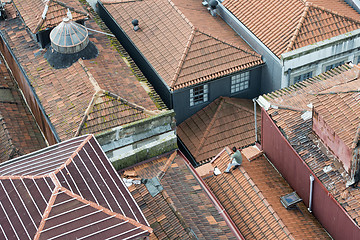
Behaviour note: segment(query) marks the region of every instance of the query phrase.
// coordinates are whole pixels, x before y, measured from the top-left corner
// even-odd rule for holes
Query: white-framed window
[[[340,61],[329,65],[326,65],[325,70],[326,71],[328,71],[339,66],[344,64],[346,62],[344,61]]]
[[[243,72],[245,73],[236,74],[238,75],[231,76],[231,93],[236,93],[249,88],[250,75],[249,72]]]
[[[313,73],[314,72],[311,71],[304,73],[300,75],[294,77],[293,80],[293,84],[297,83],[312,77]]]
[[[208,84],[204,84],[204,85],[197,86],[191,89],[190,90],[190,106],[193,106],[198,104],[203,103],[208,101]]]

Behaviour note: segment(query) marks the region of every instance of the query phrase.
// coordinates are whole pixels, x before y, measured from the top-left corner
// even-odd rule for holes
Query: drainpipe
[[[314,176],[312,175],[310,175],[310,191],[309,202],[309,206],[308,210],[311,214],[312,211],[311,208],[312,202],[313,192],[313,188]]]
[[[286,85],[290,86],[290,82],[291,78],[290,79],[292,69],[290,68],[288,68],[287,73],[288,80],[288,84]]]
[[[257,113],[256,109],[257,110],[256,106],[256,102],[257,98],[253,98],[252,100],[254,104],[254,113],[255,129],[255,142],[258,142],[257,129]]]

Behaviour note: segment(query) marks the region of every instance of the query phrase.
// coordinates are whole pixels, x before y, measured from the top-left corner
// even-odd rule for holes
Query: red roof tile
[[[278,57],[283,53],[346,33],[360,28],[360,15],[344,1],[340,0],[312,0],[308,1],[296,0],[274,0],[262,2],[252,0],[248,1],[226,0],[222,4],[249,29],[261,41]]]
[[[226,146],[235,146],[239,148],[255,143],[254,112],[253,102],[250,100],[222,97],[220,97],[206,107],[195,114],[179,125],[177,131],[178,136],[194,157],[197,162],[200,163],[208,161]],[[258,127],[260,127],[260,110],[257,115],[258,119]]]
[[[28,28],[34,33],[43,30],[54,27],[61,23],[66,14],[69,8],[72,15],[74,21],[80,20],[88,18],[88,14],[83,8],[81,4],[76,0],[63,0],[59,1],[55,0],[29,0],[25,1],[21,0],[13,0],[14,4],[19,12]]]
[[[182,156],[176,152],[168,155],[137,166],[132,167],[127,171],[134,171],[137,179],[150,179],[156,177],[158,178],[163,189],[160,193],[152,197],[144,184],[135,184],[128,187],[131,193],[139,205],[150,225],[155,231],[150,235],[150,239],[193,239],[194,235],[199,239],[236,239],[225,221],[220,215],[195,177],[186,164]]]
[[[239,169],[233,170],[231,174],[221,174],[217,176],[213,176],[205,179],[206,182],[225,208],[246,239],[330,239],[330,237],[315,218],[307,211],[306,206],[302,203],[297,204],[298,208],[293,210],[286,210],[279,200],[280,197],[292,192],[291,188],[276,170],[272,166],[263,155],[250,162],[244,158],[243,162]],[[223,173],[230,159],[230,149],[226,147],[212,162],[213,167],[217,166]]]
[[[312,119],[305,120],[302,118],[303,110],[312,110],[306,105],[312,103],[319,107],[325,103],[318,102],[326,99],[329,101],[325,109],[321,110],[326,117],[337,131],[337,134],[344,136],[344,139],[352,138],[356,140],[356,135],[357,131],[353,126],[359,123],[359,114],[358,101],[352,98],[358,94],[358,86],[359,66],[352,67],[348,65],[344,65],[287,88],[262,96],[279,109],[270,108],[268,112],[278,127],[282,129],[288,141],[318,178],[329,192],[358,224],[360,221],[360,213],[358,210],[358,200],[360,197],[360,191],[346,187],[346,184],[350,179],[349,175],[340,164],[337,164],[336,158],[333,154],[322,151],[321,148],[326,148],[322,144],[314,135],[312,129]],[[335,122],[340,113],[343,115],[342,129],[336,126]],[[343,105],[344,101],[341,97],[348,97],[350,105]],[[326,115],[331,112],[335,117]],[[335,92],[349,92],[343,94]],[[341,105],[341,109],[337,108]]]
[[[5,65],[5,61],[1,56],[0,61],[0,162],[2,162],[37,150],[47,146],[33,116],[26,105],[13,77]]]
[[[167,84],[173,90],[186,87],[195,84],[226,75],[258,65],[263,63],[260,56],[251,49],[230,27],[226,26],[221,19],[212,17],[205,8],[199,2],[194,0],[190,1],[176,0],[172,1],[167,0],[153,1],[155,0],[137,1],[108,1],[104,0],[105,7]],[[140,30],[135,32],[131,23],[135,17],[139,22]],[[207,24],[203,24],[205,20]]]
[[[1,216],[0,223],[1,228],[0,235],[2,239],[10,239],[14,238],[49,239],[64,237],[74,239],[89,238],[93,239],[101,237],[128,239],[137,239],[141,236],[145,236],[152,232],[143,214],[108,160],[93,136],[89,135],[76,138],[61,143],[21,157],[0,165],[0,190],[1,194],[0,207]]]
[[[53,69],[44,57],[45,51],[41,49],[28,32],[22,21],[18,17],[1,23],[0,27],[5,39],[8,43],[19,63],[25,71],[44,109],[61,140],[68,139],[77,135],[87,133],[98,133],[112,128],[121,124],[135,121],[157,113],[158,109],[166,108],[164,104],[124,50],[115,38],[93,32],[89,34],[90,41],[94,43],[100,53],[95,59],[85,60],[80,59],[67,68]],[[94,30],[110,32],[94,12],[93,20],[86,21],[86,26]],[[131,65],[132,71],[127,64]]]

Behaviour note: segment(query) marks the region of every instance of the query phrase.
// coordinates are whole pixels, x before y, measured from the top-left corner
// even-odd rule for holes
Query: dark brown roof
[[[280,203],[280,197],[293,192],[291,188],[278,172],[271,165],[264,155],[263,155],[250,162],[243,156],[243,162],[239,169],[232,170],[231,174],[227,174],[223,173],[229,162],[231,152],[229,148],[225,148],[211,163],[214,168],[216,165],[223,174],[206,178],[205,181],[220,201],[235,223],[240,230],[245,239],[331,239],[313,215],[309,213],[304,203],[297,203],[298,208],[294,210],[288,210]]]
[[[152,197],[144,184],[130,186],[129,190],[139,205],[154,231],[150,236],[150,239],[194,239],[194,234],[199,239],[236,239],[225,221],[220,215],[217,210],[209,199],[206,193],[193,174],[189,169],[189,165],[185,162],[186,160],[176,151],[171,154],[131,168],[126,170],[135,172],[136,178],[149,179],[156,177],[159,179],[163,189],[160,193]]]
[[[14,79],[6,66],[3,58],[1,56],[0,61],[0,162],[2,162],[37,150],[47,146],[46,145],[45,141],[32,115],[23,99],[22,95],[19,90]]]
[[[312,0],[308,1],[298,0],[270,0],[265,2],[253,0],[224,0],[223,5],[237,18],[261,41],[278,57],[283,53],[334,37],[360,28],[360,14],[358,13],[343,0]]]
[[[167,108],[121,46],[114,37],[110,37],[100,33],[92,32],[89,35],[90,42],[94,43],[99,52],[96,58],[88,60],[80,59],[69,67],[60,69],[56,69],[50,66],[44,56],[46,50],[41,50],[30,34],[26,31],[26,27],[19,17],[1,22],[0,27],[5,39],[8,43],[19,63],[25,71],[44,109],[61,140],[68,139],[86,133],[99,133],[117,126],[150,116],[158,113],[158,109]],[[86,26],[94,30],[110,32],[94,12],[93,20],[86,21]],[[127,64],[131,65],[131,69]]]
[[[54,27],[61,23],[66,14],[69,8],[71,14],[74,21],[88,18],[88,14],[77,0],[63,0],[59,1],[55,0],[13,0],[14,4],[22,17],[26,25],[33,33],[50,28]]]
[[[347,188],[346,184],[350,179],[346,171],[333,160],[337,157],[330,153],[326,154],[322,149],[312,131],[312,119],[303,120],[302,115],[305,110],[312,111],[307,105],[313,102],[320,107],[319,103],[316,99],[317,93],[329,93],[334,91],[342,91],[347,92],[351,86],[353,93],[345,94],[351,104],[347,106],[338,107],[343,103],[336,92],[332,95],[325,94],[319,96],[334,96],[330,98],[326,106],[328,110],[325,112],[331,112],[335,117],[327,116],[328,120],[337,121],[337,117],[340,113],[344,119],[344,124],[341,124],[343,133],[346,139],[348,134],[355,137],[356,130],[352,125],[360,124],[357,118],[360,114],[358,106],[359,103],[355,101],[350,101],[353,94],[359,94],[359,85],[357,85],[359,77],[359,66],[352,67],[348,65],[344,65],[307,80],[284,89],[273,92],[263,96],[273,105],[279,109],[270,108],[268,112],[278,127],[281,127],[289,142],[299,155],[303,159],[329,192],[358,224],[360,223],[360,212],[358,206],[360,195],[360,191],[352,188]],[[340,128],[333,124],[339,132]],[[336,134],[341,134],[341,131]]]
[[[197,162],[200,163],[208,161],[216,155],[226,146],[235,146],[239,148],[255,143],[254,110],[254,106],[251,100],[224,97],[220,97],[179,125],[177,131],[178,136],[194,157]],[[258,126],[260,130],[261,117],[260,109],[258,108]]]
[[[1,195],[0,204],[1,219],[0,224],[1,228],[0,235],[1,239],[52,239],[62,237],[73,239],[103,239],[107,238],[128,239],[137,239],[141,236],[145,236],[152,232],[140,209],[117,174],[96,140],[91,134],[69,140],[7,162],[0,165],[0,191]]]
[[[170,88],[174,90],[223,76],[255,66],[262,64],[261,56],[256,53],[228,26],[219,18],[212,17],[204,6],[196,0],[187,1],[181,0],[170,1],[166,0],[124,1],[102,0],[106,8],[117,22]],[[135,32],[131,23],[132,19],[138,19],[140,30]]]

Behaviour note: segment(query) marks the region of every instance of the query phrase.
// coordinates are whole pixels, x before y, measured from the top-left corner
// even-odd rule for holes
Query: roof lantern
[[[79,52],[85,48],[89,42],[88,31],[85,26],[72,21],[69,17],[65,17],[61,23],[51,31],[50,35],[51,45],[54,50],[60,53],[65,54],[70,54]]]

